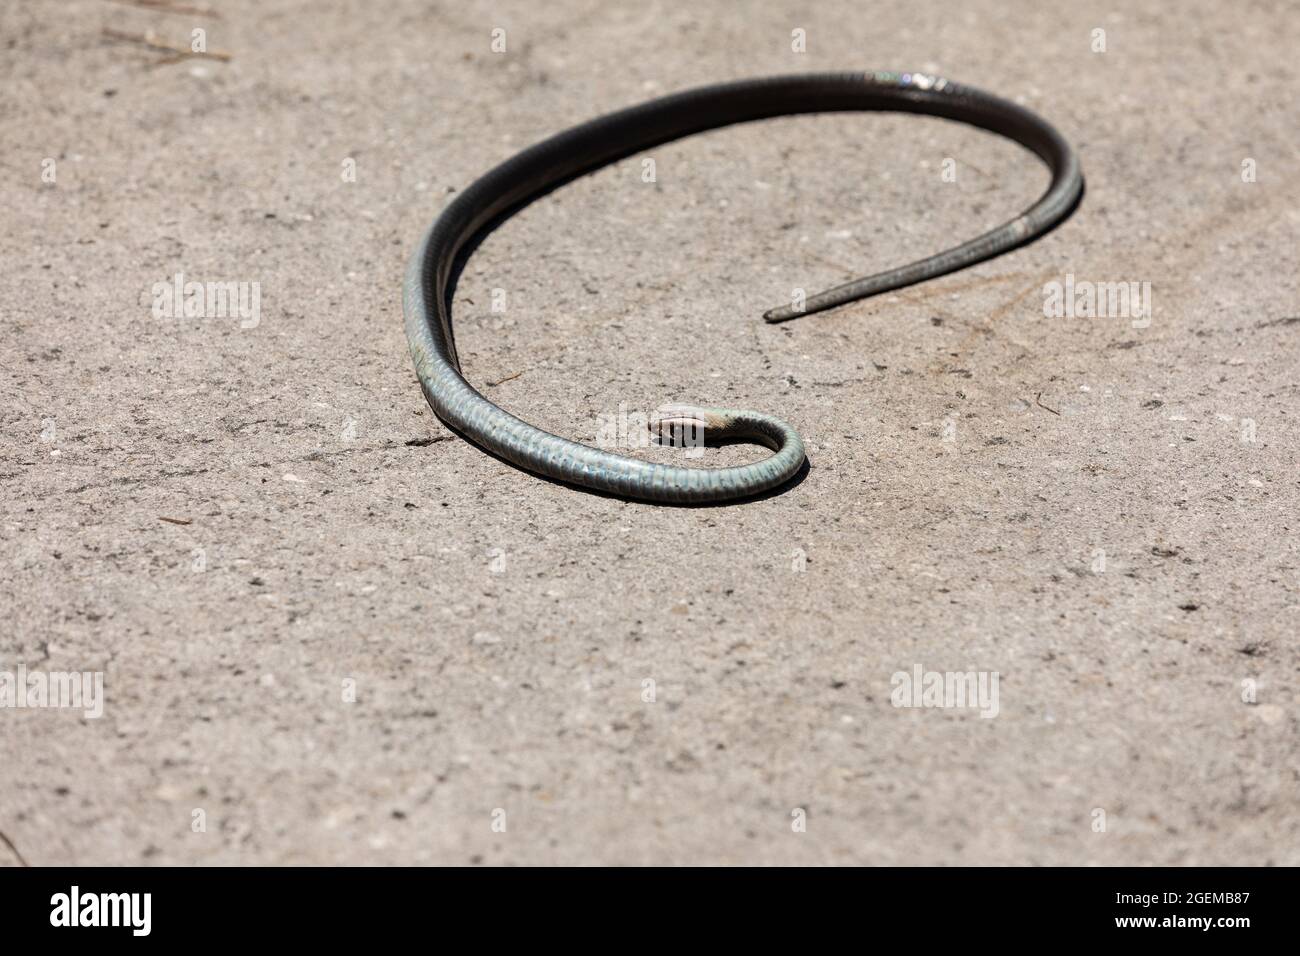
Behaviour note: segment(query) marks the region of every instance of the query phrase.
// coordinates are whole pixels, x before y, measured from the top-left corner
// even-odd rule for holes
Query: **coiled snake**
[[[411,258],[405,275],[403,300],[407,337],[417,374],[428,403],[445,423],[483,448],[527,470],[568,483],[629,498],[671,503],[701,503],[748,497],[784,484],[800,470],[806,457],[802,440],[791,426],[772,416],[751,411],[683,405],[664,406],[651,426],[663,437],[702,427],[707,439],[745,439],[769,446],[775,453],[757,463],[721,468],[693,468],[653,463],[594,448],[545,432],[505,412],[470,386],[461,373],[451,327],[450,298],[456,273],[478,239],[495,224],[542,195],[579,176],[656,145],[716,127],[784,115],[844,111],[897,111],[942,116],[1001,134],[1034,151],[1051,169],[1048,191],[1023,214],[977,238],[917,262],[849,282],[808,298],[800,310],[792,306],[770,310],[763,318],[775,323],[946,274],[1008,251],[1043,234],[1067,216],[1081,197],[1083,182],[1079,161],[1070,146],[1050,124],[1023,107],[964,85],[924,74],[870,72],[784,76],[711,85],[667,96],[584,123],[534,145],[485,174],[457,196],[431,226]]]

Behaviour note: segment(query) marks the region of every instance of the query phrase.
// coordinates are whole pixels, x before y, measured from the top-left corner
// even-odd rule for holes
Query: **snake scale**
[[[534,145],[486,173],[457,196],[430,227],[410,259],[404,280],[403,303],[408,344],[425,397],[440,419],[479,446],[520,467],[563,482],[628,498],[675,504],[705,503],[753,496],[786,483],[802,469],[806,453],[798,432],[778,418],[752,411],[682,405],[664,406],[652,424],[661,439],[702,427],[707,439],[744,440],[766,445],[774,454],[755,463],[723,468],[696,468],[654,463],[595,448],[548,433],[502,410],[469,385],[461,373],[451,326],[450,301],[457,274],[479,239],[505,218],[542,195],[582,175],[648,148],[713,128],[784,115],[848,111],[890,111],[926,114],[962,122],[1009,137],[1039,156],[1052,171],[1048,190],[1026,212],[977,238],[916,262],[849,282],[808,298],[801,306],[772,309],[763,318],[779,322],[950,273],[1008,251],[1045,233],[1071,213],[1083,190],[1081,166],[1072,148],[1050,124],[1026,108],[962,84],[919,73],[870,72],[779,76],[705,86],[666,96],[586,122]]]

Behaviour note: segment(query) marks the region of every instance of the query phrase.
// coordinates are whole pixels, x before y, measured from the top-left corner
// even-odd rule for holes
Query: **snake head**
[[[648,428],[657,443],[677,447],[699,447],[705,445],[705,430],[721,430],[725,428],[725,419],[718,410],[685,404],[667,404],[659,408],[650,419]]]

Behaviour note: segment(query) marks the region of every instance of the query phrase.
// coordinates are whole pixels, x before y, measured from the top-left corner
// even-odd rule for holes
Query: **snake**
[[[424,234],[407,265],[403,285],[403,311],[409,349],[424,396],[435,414],[453,431],[506,462],[566,485],[621,498],[668,504],[699,504],[757,498],[791,483],[804,470],[806,454],[799,432],[776,416],[753,411],[679,403],[662,406],[648,421],[652,438],[667,446],[702,437],[709,443],[740,441],[766,446],[773,453],[757,462],[725,467],[694,467],[652,462],[573,441],[528,424],[486,398],[463,377],[452,330],[451,301],[460,271],[485,234],[536,199],[601,167],[668,142],[711,129],[781,116],[830,112],[887,111],[929,115],[956,121],[1005,136],[1037,155],[1051,170],[1049,188],[1025,212],[976,238],[918,261],[851,281],[765,312],[763,319],[774,324],[941,276],[999,255],[1041,236],[1070,215],[1083,194],[1083,175],[1076,152],[1054,127],[1025,106],[928,73],[875,72],[784,75],[712,84],[667,95],[582,123],[523,150],[478,178],[451,200]]]

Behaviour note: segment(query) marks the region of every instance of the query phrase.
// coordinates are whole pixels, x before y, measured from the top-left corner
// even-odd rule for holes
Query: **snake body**
[[[1007,136],[1037,154],[1051,168],[1051,183],[1044,195],[1020,216],[972,240],[922,260],[847,283],[808,298],[802,307],[773,308],[763,317],[770,322],[783,321],[949,273],[987,259],[1034,239],[1068,216],[1082,194],[1083,182],[1079,161],[1070,146],[1052,126],[1026,108],[967,86],[924,74],[871,72],[783,76],[711,85],[656,99],[585,123],[536,144],[491,170],[458,195],[431,226],[408,263],[403,292],[406,331],[417,374],[429,405],[444,422],[485,449],[522,468],[567,483],[628,498],[678,504],[711,502],[752,496],[786,483],[802,468],[806,452],[797,431],[776,417],[749,411],[685,405],[665,406],[651,425],[662,437],[701,427],[707,439],[744,439],[769,446],[774,454],[756,463],[724,468],[694,468],[652,463],[588,446],[546,432],[507,413],[470,386],[461,373],[451,327],[450,302],[456,274],[478,239],[498,222],[554,188],[605,165],[657,145],[712,128],[784,115],[844,111],[901,111],[949,118]]]

